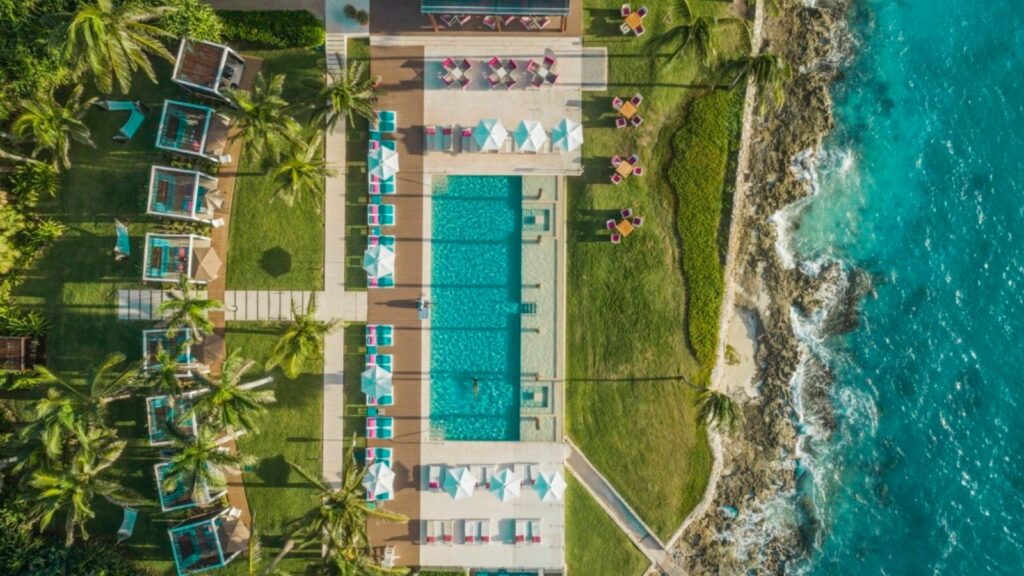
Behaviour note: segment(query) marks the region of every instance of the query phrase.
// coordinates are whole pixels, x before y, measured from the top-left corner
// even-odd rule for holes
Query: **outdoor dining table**
[[[615,227],[618,232],[624,237],[632,233],[635,229],[635,227],[630,219],[626,218],[617,223]]]
[[[624,20],[625,23],[631,30],[636,31],[638,27],[642,26],[643,18],[638,12],[631,12]]]
[[[618,174],[624,178],[631,176],[633,173],[634,165],[624,160],[623,160],[615,169]]]
[[[637,106],[629,101],[625,101],[622,105],[618,110],[620,115],[627,119],[631,119],[637,112]]]

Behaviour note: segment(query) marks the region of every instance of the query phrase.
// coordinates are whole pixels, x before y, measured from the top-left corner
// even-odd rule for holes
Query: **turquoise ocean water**
[[[1024,4],[1019,0],[862,0],[850,22],[861,45],[835,90],[838,128],[827,141],[818,174],[819,189],[791,240],[805,267],[833,258],[872,274],[876,294],[862,303],[859,326],[850,334],[822,338],[811,329],[801,336],[831,368],[837,424],[834,435],[809,442],[804,487],[821,524],[810,560],[798,571],[809,574],[961,575],[1021,573],[1024,569],[1024,113]]]
[[[431,362],[431,394],[430,417],[432,429],[450,440],[519,440],[519,404],[521,323],[520,319],[522,246],[521,241],[522,181],[520,177],[451,176],[445,184],[434,184],[432,197]],[[473,389],[473,378],[478,382],[477,391]]]

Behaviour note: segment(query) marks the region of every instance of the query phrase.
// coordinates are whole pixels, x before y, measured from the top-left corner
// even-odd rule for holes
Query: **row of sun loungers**
[[[515,463],[510,466],[524,486],[533,486],[540,474],[538,463]],[[490,479],[501,468],[496,465],[467,465],[469,469],[477,479],[477,488],[490,488]],[[428,465],[428,489],[432,491],[440,491],[446,465]]]
[[[546,16],[506,16],[488,15],[481,18],[481,23],[485,26],[493,30],[498,28],[499,24],[506,28],[518,23],[525,29],[533,31],[546,29],[551,23],[551,19]],[[471,22],[473,17],[469,15],[449,14],[439,16],[442,23],[448,28],[462,28]]]
[[[444,544],[482,545],[500,541],[499,533],[494,530],[493,519],[468,519],[457,522],[461,528],[460,540],[456,540],[456,520],[446,519],[444,520],[427,520],[424,539],[426,545]],[[542,542],[540,519],[514,519],[515,527],[513,537],[513,544],[538,544]]]

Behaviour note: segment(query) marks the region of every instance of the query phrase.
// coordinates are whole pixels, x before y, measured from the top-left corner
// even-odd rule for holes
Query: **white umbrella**
[[[389,494],[393,493],[393,486],[395,475],[391,468],[382,462],[376,462],[367,469],[362,480],[362,485],[366,490],[368,498],[375,499],[378,495]]]
[[[581,146],[583,142],[583,130],[582,125],[568,118],[563,118],[552,130],[552,146],[567,152],[575,150]]]
[[[535,489],[543,502],[549,502],[560,501],[564,494],[566,487],[566,483],[560,472],[545,472],[541,473],[535,484]]]
[[[519,497],[521,488],[521,480],[510,468],[504,468],[492,477],[490,489],[503,503]]]
[[[391,178],[399,171],[399,158],[397,152],[385,146],[381,146],[376,150],[369,153],[368,160],[368,164],[369,174],[384,180]]]
[[[456,500],[472,496],[477,483],[476,477],[472,474],[468,468],[464,467],[450,468],[446,469],[446,473],[443,482],[443,489]]]
[[[480,151],[500,150],[508,136],[507,130],[499,120],[495,119],[486,119],[480,121],[474,130],[473,135]]]
[[[364,251],[363,266],[364,270],[372,277],[377,278],[381,278],[394,272],[395,254],[393,250],[389,247],[378,244],[368,248]]]
[[[539,121],[531,120],[523,120],[519,124],[513,134],[517,146],[520,152],[539,152],[541,148],[547,141],[547,135],[543,127]]]
[[[393,389],[392,384],[392,373],[378,365],[372,365],[362,372],[361,379],[361,389],[364,394],[374,398],[378,398],[392,393]]]

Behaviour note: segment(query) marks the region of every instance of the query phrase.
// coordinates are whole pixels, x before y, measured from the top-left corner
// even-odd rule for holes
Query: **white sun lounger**
[[[442,467],[441,465],[428,465],[428,490],[437,491],[441,489]]]
[[[440,521],[441,527],[441,534],[443,543],[449,545],[454,544],[454,520],[444,520]]]
[[[527,520],[523,519],[515,519],[515,543],[517,545],[526,543],[526,538]]]
[[[437,543],[440,526],[440,521],[434,520],[426,520],[426,533],[424,541],[425,545],[431,545]]]
[[[541,542],[541,527],[539,519],[533,519],[528,521],[529,535],[528,542],[538,544]]]

